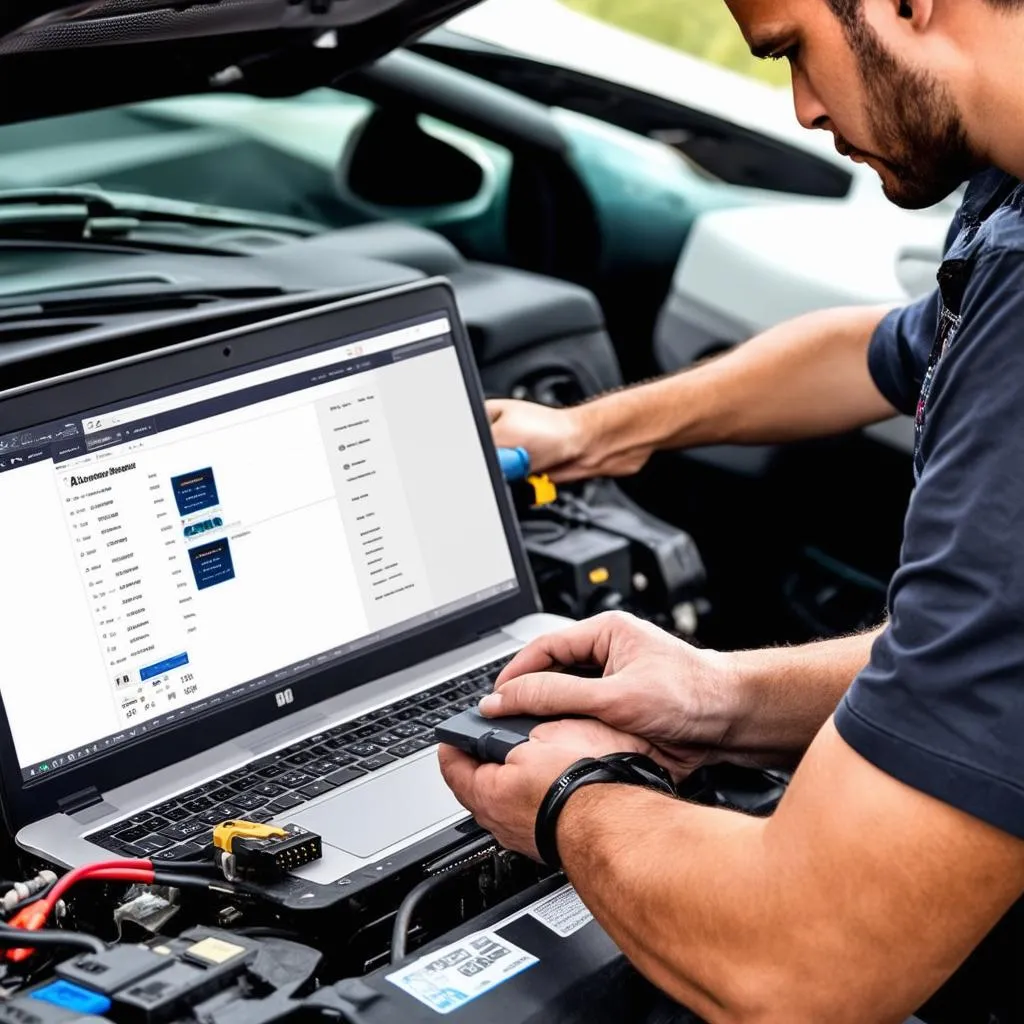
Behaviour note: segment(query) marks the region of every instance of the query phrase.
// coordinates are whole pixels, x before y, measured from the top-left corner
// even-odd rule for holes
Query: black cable
[[[178,888],[195,888],[208,889],[214,884],[220,883],[225,887],[230,887],[232,891],[236,891],[237,883],[227,881],[222,874],[217,877],[207,877],[199,875],[193,875],[160,869],[154,871],[154,879],[153,884],[163,886]]]
[[[391,951],[391,964],[405,957],[407,941],[413,915],[422,898],[448,879],[455,877],[493,856],[499,848],[492,834],[483,833],[464,846],[454,850],[429,864],[425,869],[431,874],[407,894],[399,908],[393,925]]]
[[[53,887],[56,882],[53,882],[31,895],[20,901],[11,908],[3,913],[3,917],[8,918],[14,915],[26,907],[46,897]]]
[[[105,952],[108,947],[99,938],[83,933],[47,929],[32,931],[4,926],[0,926],[0,948],[22,948],[35,949],[67,947],[99,954]]]
[[[408,936],[413,916],[423,898],[457,874],[455,871],[429,877],[421,882],[410,891],[402,902],[397,912],[393,926],[390,959],[392,964],[396,964],[405,957]]]
[[[568,525],[550,520],[534,520],[532,521],[524,521],[521,526],[524,536],[539,543],[551,544],[563,539],[571,531]]]
[[[559,503],[556,507],[556,512],[573,522],[586,526],[594,525],[594,510],[587,501],[573,494],[562,494]]]
[[[221,873],[211,877],[193,876],[174,872],[160,871],[154,873],[154,884],[181,889],[202,889],[208,891],[215,891],[256,900],[264,900],[270,898],[267,889],[239,878],[229,882]]]
[[[209,875],[223,880],[223,873],[219,866],[212,861],[166,861],[154,857],[151,861],[155,872],[164,873],[182,873],[190,875]]]

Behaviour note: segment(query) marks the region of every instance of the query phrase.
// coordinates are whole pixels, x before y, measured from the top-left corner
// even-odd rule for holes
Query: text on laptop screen
[[[30,779],[267,687],[285,703],[291,678],[388,641],[410,630],[516,589],[516,574],[446,314],[396,326],[391,330],[188,387],[0,438],[0,499],[8,540],[0,599],[0,685],[23,774]]]

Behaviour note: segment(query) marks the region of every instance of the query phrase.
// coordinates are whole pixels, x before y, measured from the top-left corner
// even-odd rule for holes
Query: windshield
[[[241,96],[196,96],[118,107],[0,127],[0,190],[94,185],[106,189],[295,217],[338,228],[367,220],[367,215],[342,202],[336,185],[338,164],[346,140],[371,106],[368,102],[326,88],[284,101]]]

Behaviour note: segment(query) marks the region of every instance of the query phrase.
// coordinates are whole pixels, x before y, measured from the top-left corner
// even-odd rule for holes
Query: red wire
[[[44,927],[59,901],[75,884],[84,879],[152,883],[154,879],[154,868],[152,862],[147,860],[125,860],[94,863],[74,869],[58,879],[49,893],[20,910],[7,924],[12,927],[23,928],[28,931],[37,930]]]
[[[95,863],[72,870],[59,879],[47,895],[19,911],[7,925],[25,929],[27,933],[43,928],[60,899],[78,882],[84,879],[103,881],[135,882],[152,885],[154,878],[154,868],[152,862],[147,860],[123,860]],[[6,950],[6,958],[17,963],[27,958],[33,951],[30,946]]]
[[[150,882],[154,870],[152,860],[122,860],[99,862],[82,866],[71,871],[59,878],[50,891],[41,902],[47,907],[47,917],[52,912],[57,903],[67,891],[84,878],[92,878],[99,877],[106,880],[117,880],[116,872],[148,871]],[[140,881],[141,879],[134,877],[126,877],[124,881]]]

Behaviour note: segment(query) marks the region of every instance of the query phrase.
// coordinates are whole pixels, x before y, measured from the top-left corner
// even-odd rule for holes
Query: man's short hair
[[[859,21],[862,14],[863,0],[825,0],[840,20],[847,24],[851,24]],[[984,0],[989,6],[1003,10],[1018,9],[1024,9],[1024,0]]]

